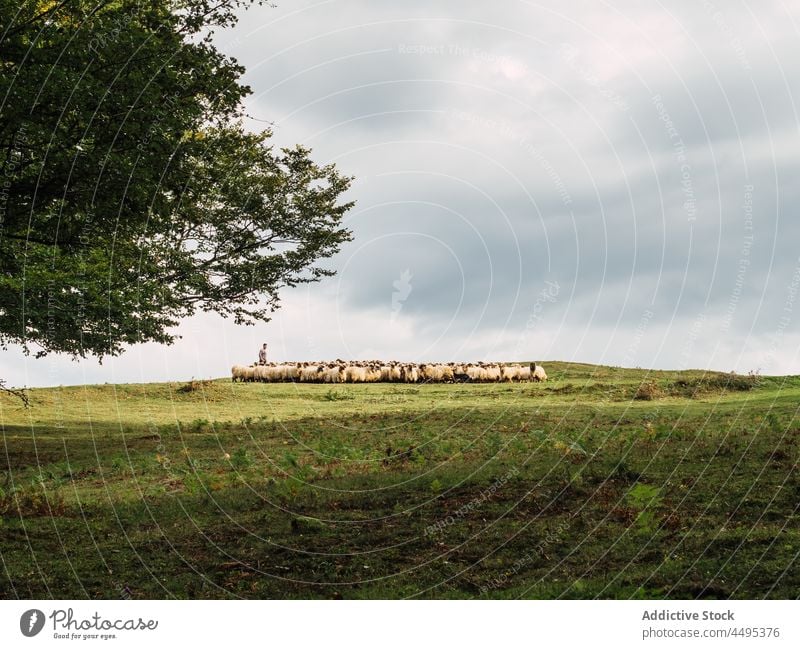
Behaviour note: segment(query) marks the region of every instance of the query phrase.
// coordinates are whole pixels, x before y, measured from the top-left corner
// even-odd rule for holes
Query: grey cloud
[[[309,144],[320,162],[334,161],[356,179],[350,195],[358,204],[346,221],[356,236],[330,264],[339,277],[288,294],[271,324],[244,333],[206,318],[187,324],[187,340],[158,352],[172,373],[196,374],[196,342],[223,332],[230,348],[202,357],[202,371],[221,374],[262,336],[278,342],[283,356],[296,358],[364,354],[406,358],[519,354],[520,344],[532,355],[677,367],[685,362],[683,342],[701,317],[705,320],[691,359],[724,367],[757,362],[760,345],[774,334],[799,260],[796,244],[800,237],[796,107],[800,99],[800,63],[795,54],[797,36],[781,2],[763,2],[754,17],[744,6],[683,1],[662,5],[629,0],[610,7],[589,1],[490,4],[483,2],[307,2],[250,9],[234,31],[218,35],[218,42],[248,69],[246,79],[254,91],[247,110],[258,118],[275,121],[276,145]],[[157,375],[151,360],[121,362],[133,380]],[[630,338],[646,312],[653,337],[631,353]],[[745,186],[752,185],[752,244],[746,244]],[[549,281],[559,283],[558,297],[541,306],[540,294]],[[402,300],[392,295],[406,268],[412,274]],[[703,356],[721,340],[723,357]],[[34,363],[15,357],[11,368],[32,368]],[[665,128],[665,113],[675,125],[675,138]],[[106,376],[92,366],[83,365],[90,377]],[[663,114],[652,99],[661,95]],[[749,264],[740,271],[745,248]],[[39,382],[52,382],[41,369]]]

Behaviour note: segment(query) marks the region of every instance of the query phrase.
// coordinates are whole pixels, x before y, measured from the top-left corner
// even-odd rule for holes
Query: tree
[[[39,356],[58,351],[78,357],[120,354],[126,344],[174,341],[177,322],[199,311],[213,311],[245,325],[267,320],[279,305],[279,290],[334,274],[319,262],[335,254],[352,235],[341,223],[352,203],[339,201],[351,182],[332,165],[316,165],[304,147],[276,150],[270,145],[271,131],[247,132],[242,101],[252,91],[239,81],[244,69],[213,46],[213,29],[235,24],[237,11],[253,2],[242,0],[77,0],[25,2],[0,0],[0,144],[2,165],[0,203],[0,346],[16,343]]]

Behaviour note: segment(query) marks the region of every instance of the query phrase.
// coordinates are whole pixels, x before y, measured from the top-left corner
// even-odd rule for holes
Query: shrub
[[[177,391],[183,393],[191,393],[205,389],[210,387],[213,381],[209,380],[196,380],[193,378],[184,385],[180,387]]]
[[[647,401],[656,399],[662,396],[662,391],[654,381],[647,381],[641,383],[637,388],[633,399],[640,400],[647,400]]]
[[[31,484],[31,488],[18,488],[12,489],[7,492],[0,489],[0,515],[17,514],[22,517],[47,516],[62,516],[66,510],[65,500],[60,490],[46,490],[42,487]]]
[[[639,530],[647,533],[654,531],[656,521],[655,514],[655,510],[661,506],[662,500],[661,490],[657,487],[641,483],[637,483],[627,492],[626,499],[630,505],[638,511],[635,521]]]
[[[253,461],[248,449],[244,447],[237,448],[232,455],[230,460],[233,467],[238,470],[243,470],[248,468],[252,465]]]
[[[330,389],[323,395],[323,399],[327,401],[354,400],[355,396],[349,392]]]
[[[694,397],[699,393],[730,391],[749,391],[758,386],[761,380],[759,374],[751,372],[747,375],[732,373],[710,373],[698,378],[684,379],[679,379],[672,382],[669,389],[671,395],[685,397]]]
[[[187,432],[195,432],[199,433],[202,432],[210,426],[210,422],[206,419],[199,418],[199,419],[194,420],[184,427]]]

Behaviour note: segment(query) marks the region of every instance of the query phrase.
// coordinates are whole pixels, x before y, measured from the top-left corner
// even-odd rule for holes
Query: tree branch
[[[22,402],[25,408],[31,407],[28,396],[24,390],[21,390],[7,387],[4,379],[0,379],[0,392],[4,392],[20,399]]]

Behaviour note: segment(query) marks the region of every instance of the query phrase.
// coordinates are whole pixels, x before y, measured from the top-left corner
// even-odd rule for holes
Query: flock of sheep
[[[528,365],[497,363],[472,363],[424,364],[371,361],[348,361],[338,360],[331,362],[270,363],[250,366],[233,366],[231,372],[233,382],[299,382],[324,383],[362,383],[383,382],[416,383],[500,382],[545,381],[548,377],[543,367],[534,363]]]

